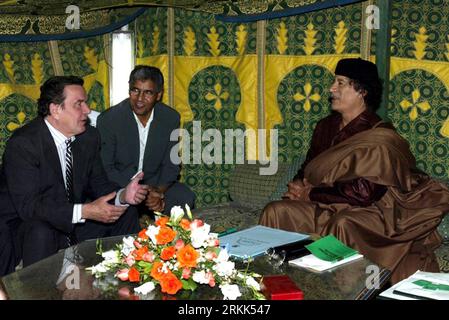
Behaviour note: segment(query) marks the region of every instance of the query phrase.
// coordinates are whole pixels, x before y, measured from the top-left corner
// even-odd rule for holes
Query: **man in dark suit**
[[[118,104],[103,112],[97,119],[97,127],[100,133],[102,142],[101,154],[105,169],[110,179],[122,186],[137,172],[143,171],[145,175],[144,183],[150,185],[150,191],[145,203],[147,208],[140,206],[141,211],[151,211],[169,212],[174,205],[186,205],[193,206],[195,196],[193,192],[185,185],[177,181],[181,166],[174,164],[169,154],[177,154],[177,140],[171,141],[170,136],[173,131],[179,128],[180,122],[180,117],[177,111],[162,103],[164,81],[162,73],[158,68],[140,65],[135,67],[129,77],[129,97]]]
[[[126,185],[124,189],[109,180],[104,170],[99,152],[100,146],[100,137],[97,130],[87,124],[87,116],[90,110],[86,102],[87,98],[82,79],[74,76],[52,77],[43,84],[38,102],[38,116],[20,129],[16,130],[7,143],[3,159],[5,178],[1,183],[5,183],[9,198],[16,214],[23,221],[20,227],[22,255],[24,267],[55,253],[60,249],[86,239],[133,233],[139,231],[138,217],[130,211],[124,215],[127,205],[136,205],[144,200],[148,192],[148,186],[138,184],[143,177],[142,173]],[[6,196],[4,191],[1,196]]]
[[[15,267],[20,261],[20,249],[18,245],[18,229],[21,222],[20,218],[18,218],[8,193],[5,183],[6,179],[2,165],[0,165],[0,277],[5,275],[14,271]]]

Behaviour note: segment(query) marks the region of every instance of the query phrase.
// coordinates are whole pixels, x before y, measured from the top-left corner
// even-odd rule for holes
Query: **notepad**
[[[362,258],[363,256],[353,249],[347,246],[340,241],[333,235],[328,235],[310,244],[305,246],[311,253],[311,254],[295,259],[289,261],[290,264],[306,268],[318,272],[322,272],[336,267]]]
[[[261,224],[253,227],[240,231],[220,237],[219,236],[220,246],[225,247],[228,251],[229,255],[239,258],[255,257],[264,254],[268,248],[274,247],[289,243],[298,241],[309,238],[309,235],[261,226]]]
[[[321,272],[329,270],[341,265],[364,258],[362,254],[356,254],[351,256],[347,258],[332,262],[323,260],[317,257],[312,254],[292,260],[289,261],[289,264],[295,265],[301,267],[317,272]]]
[[[380,294],[381,297],[399,300],[421,300],[425,299],[440,300],[449,300],[449,274],[445,273],[437,273],[423,272],[419,270],[412,275],[410,277],[399,282],[390,288]]]
[[[347,246],[340,241],[333,235],[328,235],[306,246],[306,247],[313,255],[322,260],[327,261],[333,263],[338,261],[343,260],[359,253],[357,251]]]

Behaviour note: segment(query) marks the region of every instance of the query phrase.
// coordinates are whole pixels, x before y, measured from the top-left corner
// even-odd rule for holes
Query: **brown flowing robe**
[[[433,180],[415,167],[415,159],[410,151],[408,143],[393,130],[385,128],[374,128],[356,134],[321,153],[309,162],[304,171],[304,176],[315,186],[331,186],[340,181],[349,181],[360,178],[386,187],[386,192],[380,199],[367,206],[357,206],[346,203],[325,203],[314,201],[305,201],[285,200],[273,202],[267,205],[260,220],[260,224],[271,227],[300,232],[315,233],[322,235],[332,234],[349,246],[357,250],[372,261],[392,271],[391,282],[395,283],[409,276],[417,270],[438,272],[438,265],[433,251],[441,244],[441,238],[435,229],[441,221],[443,215],[449,211],[449,190],[443,185]]]

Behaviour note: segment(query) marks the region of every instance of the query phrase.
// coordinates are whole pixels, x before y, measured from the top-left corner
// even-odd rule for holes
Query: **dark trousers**
[[[190,189],[189,187],[182,183],[176,182],[166,191],[165,196],[165,205],[164,214],[170,215],[170,211],[173,206],[180,206],[184,209],[187,203],[192,210],[194,206],[195,195]]]
[[[16,219],[7,223],[2,223],[0,226],[0,277],[4,276],[12,272],[14,272],[16,265],[20,262],[21,256],[20,248],[18,244],[19,237],[18,236],[18,228],[21,222],[19,219]]]
[[[23,266],[25,267],[56,253],[60,250],[68,247],[68,235],[57,230],[48,223],[44,221],[40,221],[36,220],[23,223],[21,227],[23,255]],[[113,236],[131,234],[139,231],[138,217],[136,207],[130,206],[120,218],[114,223],[110,224],[106,224],[94,221],[88,220],[84,223],[76,224],[74,228],[76,239],[80,242],[85,240]]]

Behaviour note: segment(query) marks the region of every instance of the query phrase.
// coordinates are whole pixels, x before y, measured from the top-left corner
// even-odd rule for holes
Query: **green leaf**
[[[181,282],[183,286],[183,289],[188,290],[194,291],[197,287],[197,284],[190,278],[189,280],[185,280],[181,279]]]
[[[152,265],[153,264],[142,260],[138,262],[137,261],[137,266],[138,266],[145,269],[145,270],[149,268],[151,271]]]

